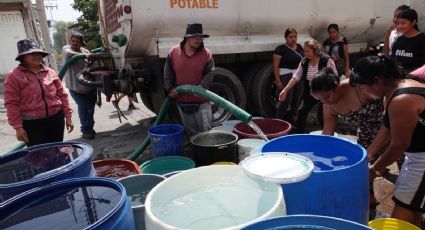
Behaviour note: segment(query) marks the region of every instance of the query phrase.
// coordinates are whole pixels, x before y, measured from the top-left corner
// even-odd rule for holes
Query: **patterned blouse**
[[[382,100],[375,100],[366,104],[362,104],[361,108],[357,111],[351,112],[347,114],[338,114],[330,105],[329,107],[334,113],[338,115],[338,117],[345,121],[350,123],[354,123],[357,127],[357,136],[358,138],[357,143],[366,148],[371,144],[381,125],[382,121],[382,116],[384,109]]]

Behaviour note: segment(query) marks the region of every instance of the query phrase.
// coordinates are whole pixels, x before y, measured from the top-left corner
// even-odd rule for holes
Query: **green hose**
[[[160,110],[154,123],[153,122],[153,126],[155,126],[163,122],[164,118],[167,113],[169,105],[169,101],[170,101],[169,97],[166,97],[161,106]],[[149,136],[147,136],[141,145],[140,145],[135,149],[131,155],[126,158],[129,160],[133,160],[137,159],[150,143],[150,139]]]
[[[228,101],[216,94],[203,88],[197,86],[191,85],[181,85],[175,88],[178,94],[196,94],[196,95],[209,100],[213,102],[218,106],[226,110],[231,113],[238,119],[246,123],[250,122],[253,116],[232,103]]]
[[[58,76],[59,74],[59,78],[62,80],[66,72],[71,64],[78,60],[82,59],[86,59],[86,54],[77,54],[71,57],[71,58],[67,60],[60,70]]]
[[[251,121],[252,115],[243,110],[237,106],[228,101],[223,98],[212,92],[197,86],[191,85],[183,85],[176,87],[177,94],[195,94],[199,96],[209,100],[213,102],[218,106],[232,113],[235,117],[242,121],[247,123]],[[139,145],[127,159],[134,160],[138,158],[143,152],[150,143],[148,135],[140,146]],[[162,105],[159,113],[156,120],[153,125],[154,127],[158,124],[162,123],[163,119],[168,111],[169,101],[169,97],[166,97]]]
[[[26,143],[24,142],[20,142],[8,150],[4,152],[1,152],[0,155],[1,156],[9,152],[16,151],[16,150],[24,148],[26,145]]]

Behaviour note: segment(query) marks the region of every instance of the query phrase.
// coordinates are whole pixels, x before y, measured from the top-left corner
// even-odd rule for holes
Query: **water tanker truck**
[[[107,71],[92,71],[83,77],[92,76],[95,82],[90,82],[94,87],[98,87],[108,97],[117,92],[123,92],[128,95],[139,93],[144,104],[156,114],[159,110],[162,102],[166,95],[163,89],[163,68],[169,49],[181,41],[188,23],[202,23],[204,29],[211,37],[204,40],[205,46],[212,51],[216,66],[210,90],[218,94],[237,105],[261,116],[274,117],[276,108],[277,94],[274,84],[272,61],[272,53],[276,46],[284,42],[283,32],[290,26],[298,30],[298,43],[314,38],[321,42],[327,37],[326,27],[331,23],[339,24],[341,34],[349,40],[349,54],[357,54],[367,49],[368,44],[376,44],[383,40],[385,31],[392,19],[394,9],[401,4],[410,5],[422,14],[421,9],[425,9],[425,1],[375,0],[300,0],[296,1],[288,0],[98,0],[101,33],[110,58],[110,63]],[[213,106],[213,115],[214,125],[229,119],[230,114],[220,108]]]

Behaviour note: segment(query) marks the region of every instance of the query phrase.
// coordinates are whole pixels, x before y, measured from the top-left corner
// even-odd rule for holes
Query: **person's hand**
[[[377,160],[379,156],[376,155],[378,154],[372,155],[368,153],[367,157],[368,161],[368,162],[372,164],[373,163]]]
[[[287,93],[285,89],[284,89],[280,92],[279,96],[279,100],[283,102],[284,101],[285,101]]]
[[[95,55],[90,54],[86,54],[86,59],[91,62],[92,60],[93,62],[96,58]]]
[[[174,89],[176,88],[172,89],[168,95],[170,98],[176,98],[178,96],[177,93],[176,89]]]
[[[283,83],[280,81],[276,81],[275,83],[278,90],[281,91],[284,89]]]
[[[20,128],[16,128],[15,130],[16,132],[16,136],[17,140],[22,141],[28,143],[29,141],[26,131],[21,127]]]
[[[66,128],[68,132],[69,133],[73,131],[74,127],[73,123],[71,118],[66,118],[65,124],[66,126]]]

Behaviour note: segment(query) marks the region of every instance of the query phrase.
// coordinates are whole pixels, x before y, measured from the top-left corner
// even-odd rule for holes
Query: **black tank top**
[[[419,119],[413,134],[412,139],[410,145],[406,151],[414,153],[415,152],[425,152],[425,110],[419,114]],[[410,87],[408,88],[402,88],[395,91],[388,102],[386,108],[386,110],[383,117],[383,122],[384,126],[390,129],[390,121],[388,113],[388,107],[393,98],[399,95],[404,94],[412,94],[421,95],[425,97],[425,88],[417,87]]]

